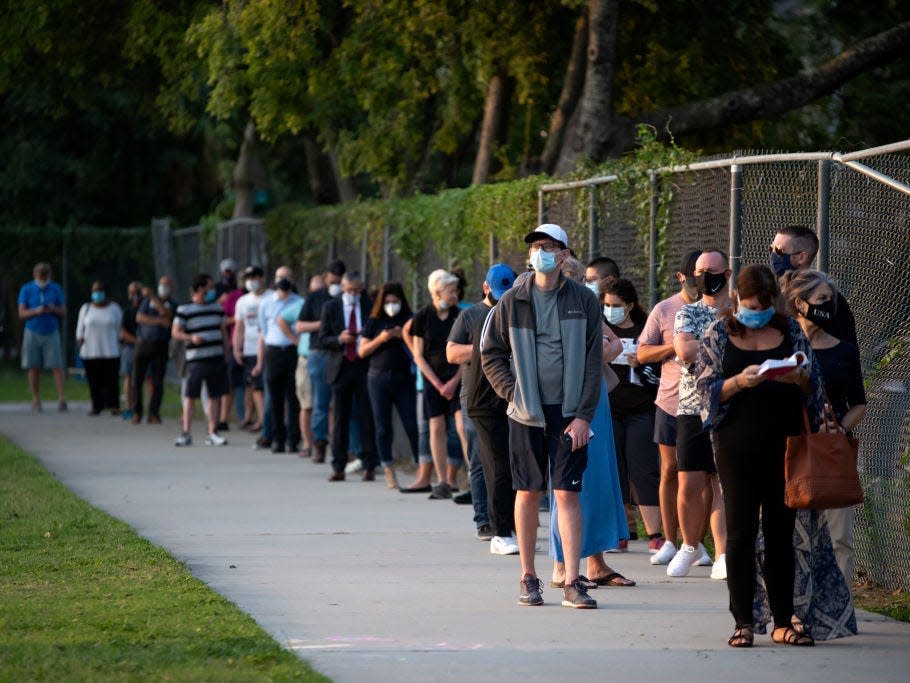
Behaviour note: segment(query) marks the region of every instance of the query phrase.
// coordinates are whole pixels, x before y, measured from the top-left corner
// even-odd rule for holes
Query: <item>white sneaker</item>
[[[725,554],[721,554],[713,565],[710,576],[711,579],[722,580],[726,580],[727,574]]]
[[[345,468],[345,474],[352,474],[360,472],[363,470],[363,465],[362,460],[358,458],[348,463]]]
[[[175,447],[183,447],[192,445],[192,438],[190,432],[183,432],[174,442]]]
[[[519,554],[519,547],[516,539],[512,536],[503,537],[499,536],[494,536],[490,541],[490,553],[496,555],[515,555]]]
[[[690,545],[683,543],[678,551],[670,562],[667,569],[667,575],[671,577],[683,577],[687,575],[694,564],[698,561],[700,554],[698,549]]]
[[[651,565],[662,565],[667,564],[676,556],[677,549],[672,541],[666,540],[665,541],[659,550],[650,556],[649,560]]]
[[[228,444],[227,439],[221,436],[215,432],[208,434],[205,440],[205,445],[212,446],[224,446]]]
[[[702,543],[699,543],[698,548],[700,555],[699,559],[696,563],[697,566],[713,566],[713,561],[711,557]]]

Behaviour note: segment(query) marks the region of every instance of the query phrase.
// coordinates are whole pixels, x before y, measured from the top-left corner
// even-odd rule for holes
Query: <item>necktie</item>
[[[348,326],[348,331],[356,336],[357,330],[355,303],[351,308]],[[345,358],[349,361],[355,361],[357,357],[355,342],[346,344],[345,353]]]

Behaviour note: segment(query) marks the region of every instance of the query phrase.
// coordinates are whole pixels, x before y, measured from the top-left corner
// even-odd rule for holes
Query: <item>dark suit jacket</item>
[[[345,360],[344,355],[344,345],[337,339],[341,333],[348,328],[348,321],[344,319],[344,311],[343,300],[339,297],[326,302],[323,306],[318,337],[318,342],[321,348],[329,353],[325,373],[325,381],[331,384],[335,381]],[[373,303],[363,292],[360,297],[361,331],[369,318]]]

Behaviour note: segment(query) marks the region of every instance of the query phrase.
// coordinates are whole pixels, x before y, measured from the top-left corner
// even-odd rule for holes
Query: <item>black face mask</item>
[[[808,304],[808,308],[804,316],[809,320],[819,326],[824,327],[830,324],[834,319],[836,312],[836,303],[833,299],[819,304]]]
[[[283,291],[289,291],[292,289],[292,285],[291,281],[285,278],[282,278],[276,282],[276,287]]]
[[[706,272],[701,275],[695,277],[698,290],[700,294],[712,296],[721,291],[727,283],[727,278],[726,273],[715,274],[710,272]]]
[[[223,278],[223,283],[227,288],[232,289],[236,289],[237,285],[237,279],[235,275],[228,275]]]

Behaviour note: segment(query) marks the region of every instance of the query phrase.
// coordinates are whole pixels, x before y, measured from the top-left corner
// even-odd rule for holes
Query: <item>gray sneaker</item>
[[[431,494],[428,498],[432,500],[445,499],[452,499],[452,493],[450,485],[446,482],[442,482],[433,487]]]
[[[175,447],[183,447],[192,445],[192,438],[190,432],[182,432],[180,436],[176,439],[174,443]]]
[[[595,609],[597,606],[597,602],[587,594],[587,590],[579,579],[576,580],[564,588],[564,596],[562,602],[562,606],[567,607],[585,609]]]
[[[528,606],[538,606],[543,604],[542,591],[542,582],[536,577],[526,573],[520,581],[520,596],[518,602],[519,605]]]

